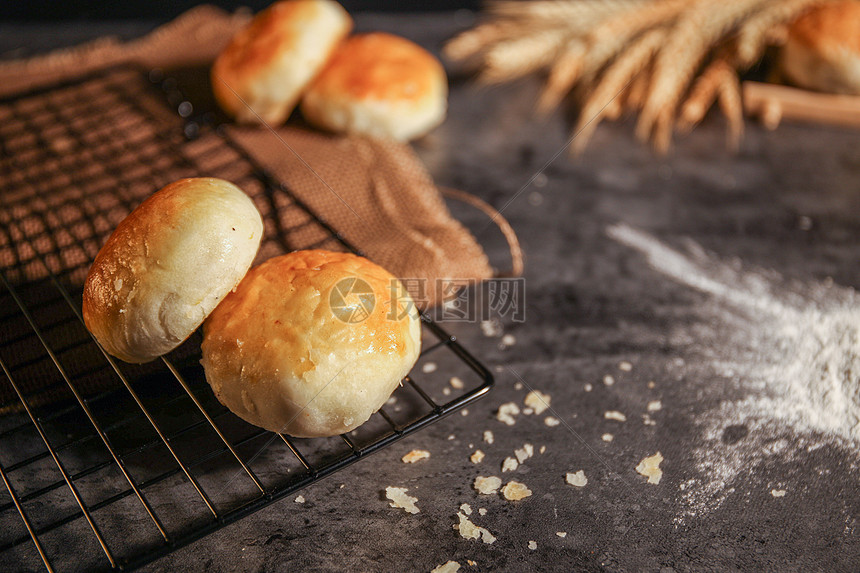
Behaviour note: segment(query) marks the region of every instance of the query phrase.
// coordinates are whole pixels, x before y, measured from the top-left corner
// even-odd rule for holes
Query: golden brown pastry
[[[147,362],[174,349],[190,336],[228,292],[237,285],[252,263],[262,238],[263,224],[259,213],[250,198],[231,182],[213,178],[190,178],[169,184],[142,203],[119,224],[97,255],[89,271],[83,294],[83,315],[86,326],[108,353],[128,362],[137,363]]]
[[[252,269],[233,292],[216,309],[204,323],[203,364],[207,380],[220,401],[242,419],[269,430],[301,437],[331,436],[350,431],[366,421],[384,403],[416,361],[420,351],[420,321],[416,307],[400,282],[380,266],[356,255],[317,250],[299,251],[273,258]]]
[[[301,111],[307,120],[319,127],[336,132],[368,135],[376,137],[409,140],[425,134],[444,120],[447,107],[447,78],[441,63],[431,54],[411,41],[386,33],[373,33],[350,37],[336,50],[331,60],[311,84],[302,100]]]
[[[851,0],[825,4],[810,11],[793,23],[789,30],[787,40],[780,57],[780,67],[784,78],[800,87],[830,93],[860,95],[860,2]]]
[[[211,81],[216,99],[221,107],[238,121],[244,123],[265,123],[279,125],[285,121],[297,103],[303,90],[324,65],[334,49],[352,28],[352,20],[345,10],[334,0],[286,0],[274,4],[254,17],[250,24],[236,34],[215,61],[211,73]]]

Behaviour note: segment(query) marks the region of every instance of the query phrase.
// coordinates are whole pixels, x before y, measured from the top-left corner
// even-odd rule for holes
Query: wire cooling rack
[[[207,175],[233,180],[251,196],[267,223],[260,259],[302,247],[356,250],[287,189],[272,178],[223,132],[188,118],[193,108],[170,78],[148,77],[134,69],[116,68],[47,89],[0,100],[0,413],[0,570],[34,569],[41,563],[49,570],[129,570],[151,561],[282,498],[435,421],[488,392],[493,376],[438,325],[424,317],[424,348],[418,365],[430,359],[438,366],[433,373],[410,374],[388,403],[357,431],[330,439],[297,439],[253,427],[227,411],[212,394],[199,363],[199,333],[160,361],[142,365],[123,364],[104,353],[84,328],[80,313],[82,285],[92,259],[117,223],[151,192],[180,177]],[[466,387],[452,390],[446,383],[456,374]]]

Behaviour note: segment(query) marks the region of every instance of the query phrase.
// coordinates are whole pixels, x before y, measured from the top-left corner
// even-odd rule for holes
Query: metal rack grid
[[[251,196],[267,223],[259,259],[300,248],[355,249],[220,131],[183,120],[189,108],[171,80],[154,83],[135,69],[115,68],[47,89],[0,101],[0,373],[0,472],[5,488],[0,491],[0,569],[31,567],[41,561],[48,570],[134,569],[282,498],[431,423],[487,393],[493,376],[437,324],[423,317],[424,346],[419,364],[430,357],[438,366],[433,374],[409,374],[387,405],[353,433],[334,438],[298,439],[252,427],[226,410],[211,393],[199,362],[199,333],[160,361],[142,365],[123,364],[103,352],[83,326],[80,309],[82,284],[91,261],[115,225],[153,190],[181,177],[207,175],[233,180]],[[446,382],[456,374],[466,386],[451,392]]]

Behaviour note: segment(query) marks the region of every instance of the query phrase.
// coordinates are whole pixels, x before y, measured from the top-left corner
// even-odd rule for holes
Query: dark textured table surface
[[[145,567],[149,571],[427,571],[451,559],[466,571],[856,571],[860,566],[860,432],[856,426],[860,409],[860,301],[853,291],[860,283],[860,131],[786,123],[771,133],[750,122],[738,154],[725,151],[723,120],[714,114],[663,159],[633,140],[631,123],[602,125],[583,156],[574,160],[563,150],[570,132],[562,113],[541,121],[531,113],[539,85],[532,81],[481,89],[453,73],[448,121],[416,147],[437,182],[476,194],[503,211],[521,239],[526,257],[526,321],[502,321],[508,345],[476,324],[456,324],[451,330],[496,374],[496,386],[486,399],[302,491],[304,504],[285,499]],[[1,27],[0,53],[22,55],[112,31],[129,37],[147,31],[151,24]],[[437,50],[443,40],[472,21],[470,13],[430,17],[358,15],[359,30],[389,29]],[[476,494],[471,485],[477,474],[523,481],[534,494],[518,502]],[[500,404],[522,402],[530,388],[551,396],[551,412],[518,415],[510,427],[495,418]],[[479,213],[452,206],[475,231],[498,267],[506,265],[506,246]],[[471,504],[471,519],[498,538],[492,545],[464,539],[453,528],[461,503]],[[383,493],[386,486],[406,487],[418,500],[418,515],[391,508]],[[654,485],[634,470],[641,459],[661,452],[663,477]],[[500,473],[502,461],[529,442],[536,452],[513,472]],[[413,465],[399,458],[415,448],[431,451],[431,457]],[[583,470],[588,482],[581,488],[565,483],[565,473]],[[479,465],[468,458],[479,447],[487,455]],[[544,423],[547,415],[561,420],[555,427]],[[492,445],[482,439],[487,429],[495,435]]]

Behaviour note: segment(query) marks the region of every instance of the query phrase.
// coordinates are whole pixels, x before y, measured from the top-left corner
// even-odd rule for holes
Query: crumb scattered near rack
[[[390,396],[386,402],[386,405],[392,405],[396,404],[397,400],[397,397],[395,396]]]
[[[468,517],[461,512],[457,512],[459,523],[453,525],[453,528],[458,531],[461,537],[468,539],[480,540],[486,544],[493,544],[497,539],[492,535],[490,531],[483,527],[477,526],[468,519]]]
[[[544,424],[549,427],[554,427],[559,425],[561,421],[557,418],[553,416],[547,416],[544,420]]]
[[[539,415],[549,408],[551,401],[551,395],[543,393],[537,390],[531,390],[526,396],[524,400],[525,405],[533,409],[535,414]]]
[[[501,466],[501,470],[503,473],[509,471],[515,471],[519,465],[519,462],[515,458],[511,457],[506,457],[503,462]]]
[[[492,431],[488,430],[487,430],[483,432],[483,441],[489,444],[493,444],[494,440],[494,436]]]
[[[305,503],[306,500],[305,500],[304,496],[300,495],[298,495],[294,500],[295,502],[300,504]]]
[[[486,508],[479,508],[478,513],[482,516],[486,515],[487,511]]]
[[[636,471],[642,475],[648,477],[648,483],[653,484],[659,484],[663,473],[659,466],[664,459],[660,452],[658,452],[653,455],[645,458],[635,467]]]
[[[521,464],[525,461],[533,456],[534,451],[533,444],[525,443],[522,448],[515,449],[515,456],[518,463]]]
[[[443,395],[448,396],[452,394],[451,388],[447,387],[443,387],[442,391]]]
[[[520,410],[516,403],[512,402],[502,404],[498,409],[496,418],[503,423],[510,426],[515,425],[516,421],[514,417],[520,413]]]
[[[482,450],[478,449],[470,456],[470,460],[473,464],[477,464],[482,462],[485,456],[484,452]]]
[[[576,472],[570,472],[566,473],[565,479],[567,483],[573,486],[579,487],[583,487],[587,484],[588,480],[584,473],[584,470],[579,470]]]
[[[623,361],[618,364],[618,369],[625,372],[630,372],[632,369],[632,364],[627,361]]]
[[[462,380],[458,377],[454,376],[450,378],[449,383],[452,388],[457,389],[462,389],[464,388],[464,384]]]
[[[609,433],[604,433],[601,437],[602,440],[606,442],[612,442],[614,439],[614,435]]]
[[[430,451],[414,449],[404,455],[401,459],[403,463],[414,463],[420,460],[430,458]]]
[[[461,416],[463,416],[464,417],[469,415],[469,410],[464,408],[465,409],[461,410]]]
[[[567,532],[562,531],[558,531],[557,533],[556,531],[556,535],[561,538],[565,538],[567,536]]]
[[[522,413],[525,415],[530,415],[534,414],[534,410],[533,409],[529,407],[525,407],[524,409],[523,407]]]
[[[612,386],[615,382],[615,378],[611,375],[605,375],[603,379],[603,383],[607,386]]]
[[[649,415],[647,414],[643,414],[642,416],[643,420],[643,424],[646,425],[652,426],[656,425],[656,421]]]
[[[509,501],[516,501],[524,499],[531,496],[533,492],[523,483],[514,481],[511,481],[506,484],[502,490],[502,494],[505,499]]]
[[[647,387],[650,389],[652,389],[656,387],[656,383],[654,381],[650,381],[647,383]]]
[[[437,369],[437,364],[434,362],[428,362],[422,365],[422,372],[425,373],[431,373],[436,371]]]
[[[471,515],[472,511],[471,507],[468,503],[464,503],[459,507],[460,511],[464,513],[466,515]]]
[[[520,382],[516,382],[514,385],[514,389],[518,391],[523,389],[523,384]]]
[[[467,559],[467,564],[468,562],[469,566],[473,567],[477,565],[477,562],[470,559]]]
[[[416,514],[420,512],[419,508],[416,506],[417,498],[410,496],[405,493],[409,489],[398,487],[388,486],[386,489],[386,496],[390,501],[390,507],[395,508],[402,509],[411,514]]]
[[[431,570],[431,573],[456,573],[460,570],[461,566],[457,561],[450,560],[444,564],[438,566]]]
[[[532,540],[531,539],[528,543],[528,548],[533,551],[537,549],[537,545],[536,541]]]
[[[503,330],[502,326],[497,320],[493,319],[491,320],[485,320],[481,321],[481,329],[485,337],[496,337],[501,336]]]
[[[585,383],[583,387],[584,391],[589,392],[591,392],[593,389],[593,385],[589,383]]]
[[[606,411],[604,414],[604,418],[608,420],[614,420],[624,422],[627,420],[626,415],[618,411]]]
[[[452,441],[456,439],[456,437],[453,433],[446,438],[450,441]]]
[[[546,446],[544,445],[542,445],[539,450],[540,455],[541,454],[544,454],[546,450]]]
[[[499,348],[503,350],[516,344],[516,339],[514,335],[510,334],[505,334],[502,338],[500,343]]]
[[[770,493],[774,497],[783,497],[787,494],[786,490],[782,489],[772,489]]]
[[[654,401],[650,401],[647,405],[647,408],[648,412],[654,412],[658,411],[662,409],[662,402],[659,400],[652,400]]]
[[[496,493],[501,486],[502,482],[501,478],[494,476],[477,476],[473,483],[473,488],[480,494],[488,495]]]

